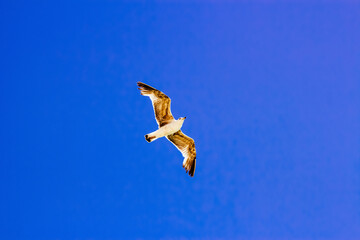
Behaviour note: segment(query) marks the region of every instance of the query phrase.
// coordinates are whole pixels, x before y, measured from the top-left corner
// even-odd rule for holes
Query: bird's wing
[[[189,175],[193,178],[196,166],[196,153],[195,144],[193,139],[187,136],[180,130],[175,133],[167,136],[167,139],[174,144],[177,148],[182,154],[184,158],[183,165],[184,169],[185,168],[186,172],[189,172]]]
[[[166,95],[160,91],[150,86],[140,82],[136,83],[139,87],[140,92],[141,90],[141,95],[148,96],[150,97],[154,110],[156,120],[159,126],[160,127],[161,127],[173,121],[174,119],[172,115],[170,107],[171,101],[171,99]]]

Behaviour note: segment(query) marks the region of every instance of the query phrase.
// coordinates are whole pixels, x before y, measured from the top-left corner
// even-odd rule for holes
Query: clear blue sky
[[[0,238],[5,240],[26,239],[242,239],[360,239],[360,3],[327,3],[323,1],[288,3],[257,3],[198,4],[123,3],[116,1],[83,1],[75,3],[1,1],[0,6],[0,112]],[[198,157],[195,178],[190,178],[183,170],[181,153],[164,138],[148,144],[143,136],[157,128],[150,100],[140,95],[136,85],[136,81],[142,81],[161,90],[172,98],[172,112],[176,118],[186,116],[183,131],[195,139]]]

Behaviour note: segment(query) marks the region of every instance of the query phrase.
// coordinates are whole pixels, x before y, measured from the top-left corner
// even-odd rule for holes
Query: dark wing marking
[[[137,84],[139,87],[140,92],[141,90],[141,95],[148,96],[149,96],[152,102],[154,110],[155,117],[159,127],[161,127],[173,121],[174,119],[172,115],[170,107],[171,101],[171,99],[166,95],[160,91],[146,84],[139,82]]]
[[[185,168],[186,172],[189,172],[189,175],[193,178],[196,166],[196,153],[195,144],[193,139],[187,136],[180,130],[175,133],[167,136],[167,139],[174,144],[177,148],[182,154],[184,158],[183,165],[184,169]]]

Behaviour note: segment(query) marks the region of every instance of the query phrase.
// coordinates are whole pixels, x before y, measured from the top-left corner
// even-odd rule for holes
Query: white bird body
[[[161,127],[157,130],[149,134],[147,134],[148,138],[152,140],[150,141],[153,141],[159,138],[167,136],[175,133],[180,130],[183,124],[184,120],[185,119],[182,119],[178,120],[174,120],[171,122]]]

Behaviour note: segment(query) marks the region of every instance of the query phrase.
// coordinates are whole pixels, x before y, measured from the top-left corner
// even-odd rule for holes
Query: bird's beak
[[[186,117],[183,118],[186,119]]]

